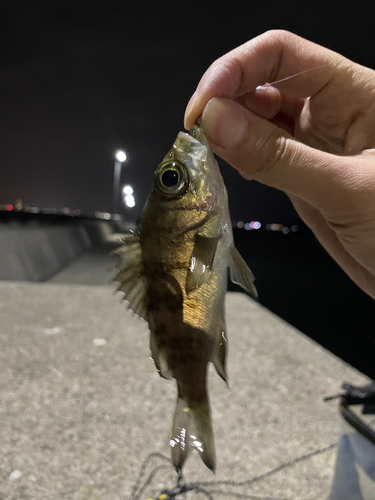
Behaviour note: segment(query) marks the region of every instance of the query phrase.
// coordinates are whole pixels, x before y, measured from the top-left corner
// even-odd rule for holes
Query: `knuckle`
[[[271,38],[269,39],[283,41],[286,39],[290,39],[290,38],[295,36],[295,35],[287,30],[281,29],[272,29],[267,31],[262,35],[266,38]]]
[[[275,47],[278,49],[293,43],[298,37],[294,34],[286,30],[278,29],[272,29],[274,30],[269,30],[264,33],[258,37],[259,42],[263,43],[269,46]]]
[[[217,89],[220,93],[221,87],[226,82],[236,80],[240,81],[241,77],[241,66],[236,58],[233,54],[229,53],[221,57],[212,63],[204,75],[201,81],[200,85],[206,86]]]
[[[277,29],[273,30],[269,30],[255,39],[254,42],[258,49],[262,51],[267,58],[271,57],[274,63],[271,73],[267,75],[268,81],[272,81],[276,80],[280,77],[279,74],[280,67],[282,63],[283,55],[285,50],[287,51],[299,44],[300,37],[286,30]]]

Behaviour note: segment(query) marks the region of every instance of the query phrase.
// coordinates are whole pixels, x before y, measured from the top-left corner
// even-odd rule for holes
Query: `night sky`
[[[348,2],[334,1],[303,3],[303,14],[298,8],[301,2],[280,1],[248,2],[192,2],[137,2],[108,0],[100,2],[81,0],[39,0],[27,1],[9,0],[0,2],[0,203],[14,203],[17,197],[30,206],[79,208],[84,211],[111,210],[114,151],[123,147],[129,156],[122,170],[122,184],[133,184],[137,205],[132,211],[132,219],[140,214],[152,182],[152,173],[182,128],[185,106],[205,69],[219,56],[260,33],[273,28],[287,29],[339,52],[360,63],[375,68],[373,13],[366,9],[372,2]],[[292,223],[297,219],[286,196],[278,191],[244,180],[228,166],[223,165],[223,172],[229,193],[232,218],[268,222]]]

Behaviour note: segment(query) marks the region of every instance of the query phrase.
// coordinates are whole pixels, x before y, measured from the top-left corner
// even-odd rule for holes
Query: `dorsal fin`
[[[112,282],[118,282],[119,284],[116,291],[124,291],[124,299],[129,302],[129,308],[135,313],[147,321],[146,293],[147,285],[146,279],[143,272],[142,255],[139,233],[131,233],[124,236],[123,240],[125,244],[117,249],[112,251],[110,255],[114,255],[117,259],[112,269],[119,272],[112,278]]]

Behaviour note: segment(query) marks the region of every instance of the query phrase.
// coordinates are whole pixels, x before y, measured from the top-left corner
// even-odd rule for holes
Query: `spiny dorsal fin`
[[[112,270],[117,270],[118,272],[111,281],[120,283],[116,291],[123,291],[125,300],[129,302],[129,308],[135,313],[147,321],[146,294],[147,282],[143,272],[142,255],[140,240],[138,233],[131,233],[124,236],[123,241],[126,244],[111,252],[117,259]]]
[[[208,237],[197,234],[195,236],[195,243],[191,258],[190,265],[187,276],[185,289],[187,294],[188,294],[201,287],[208,277],[210,273],[215,255],[217,246],[221,236],[215,237]]]
[[[231,246],[230,251],[229,267],[230,269],[230,278],[232,282],[238,284],[245,290],[251,294],[255,298],[259,297],[254,283],[254,277],[251,271],[242,257],[238,251],[234,246]]]

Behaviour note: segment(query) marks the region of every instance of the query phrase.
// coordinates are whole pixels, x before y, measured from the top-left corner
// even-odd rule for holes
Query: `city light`
[[[282,231],[284,227],[282,224],[274,223],[267,225],[269,226],[269,230],[274,231]]]
[[[279,232],[286,234],[298,232],[300,228],[298,225],[293,225],[289,227],[283,225],[279,223],[269,223],[262,225],[262,223],[258,221],[245,222],[241,221],[233,222],[233,228],[244,229],[247,231],[257,230],[263,227],[266,231]]]
[[[265,229],[268,231],[279,231],[283,233],[284,234],[288,234],[291,232],[296,232],[300,229],[298,225],[292,225],[291,227],[283,226],[282,224],[274,223],[270,223],[266,224]]]
[[[132,186],[128,185],[126,185],[123,187],[123,191],[124,195],[131,195],[133,194],[133,190]]]
[[[115,156],[118,161],[122,163],[126,161],[127,157],[126,152],[120,149],[116,151]]]
[[[111,214],[107,212],[97,211],[96,210],[95,215],[94,213],[95,217],[100,219],[109,220],[111,219]]]
[[[243,229],[247,230],[251,230],[250,231],[255,229],[256,230],[261,228],[261,223],[258,221],[253,221],[244,223],[243,221],[238,221],[236,225],[239,229],[245,228]]]

